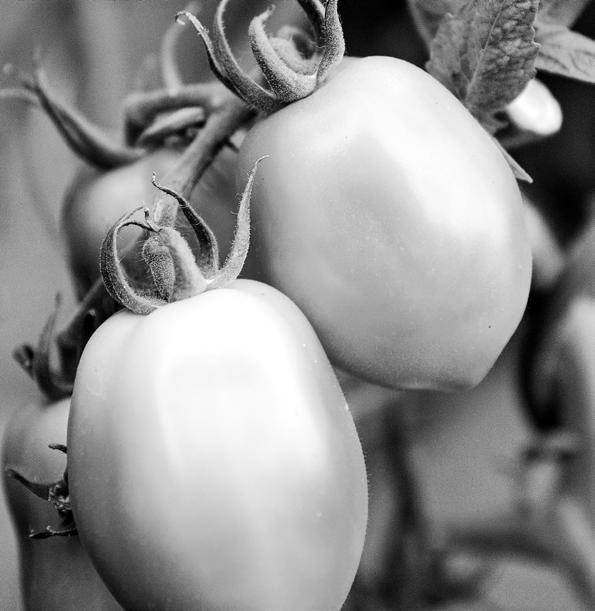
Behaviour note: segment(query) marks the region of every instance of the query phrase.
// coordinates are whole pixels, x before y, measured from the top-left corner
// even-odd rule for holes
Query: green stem
[[[226,93],[226,99],[219,109],[215,110],[208,118],[204,126],[200,131],[173,168],[164,178],[158,177],[161,183],[188,199],[206,170],[232,134],[248,121],[254,114],[253,110],[231,93]],[[171,196],[159,198],[154,209],[154,221],[161,226],[173,226],[175,222],[179,208],[178,202]]]
[[[214,81],[207,83],[191,84],[172,89],[160,89],[149,92],[134,93],[128,96],[124,103],[124,123],[125,139],[128,144],[136,143],[138,137],[159,113],[187,107],[201,107],[208,113],[219,107],[226,88],[220,82]]]

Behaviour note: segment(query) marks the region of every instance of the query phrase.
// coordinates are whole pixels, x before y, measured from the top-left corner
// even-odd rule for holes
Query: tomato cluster
[[[17,482],[6,483],[22,537],[30,530],[36,538],[66,536],[61,554],[87,585],[85,593],[73,593],[102,609],[181,609],[338,610],[346,600],[361,559],[368,512],[366,467],[358,435],[334,367],[389,389],[460,389],[476,385],[487,374],[519,323],[526,304],[531,276],[531,255],[517,182],[498,147],[462,104],[430,75],[406,62],[389,57],[344,58],[336,1],[303,3],[315,33],[268,39],[264,33],[265,13],[250,26],[256,55],[268,86],[242,72],[225,42],[221,20],[226,1],[220,3],[212,39],[193,15],[185,14],[204,40],[216,76],[224,85],[188,86],[136,95],[126,106],[124,145],[109,146],[63,107],[38,79],[25,80],[23,87],[36,96],[76,150],[97,166],[81,172],[66,196],[62,219],[69,261],[80,304],[72,325],[56,337],[50,324],[38,348],[20,350],[20,361],[52,393],[51,401],[16,414],[8,430],[3,462]],[[46,590],[46,609],[60,604],[55,567],[43,581],[25,580],[28,601],[35,606]],[[34,570],[50,570],[42,543],[27,541],[23,559],[41,554]],[[244,189],[238,213],[234,204],[236,185]],[[57,352],[63,368],[50,366],[50,356]],[[27,497],[19,482],[46,500]],[[105,299],[116,302],[117,313],[104,309]],[[138,207],[152,200],[142,221]],[[230,254],[220,261],[219,244]]]

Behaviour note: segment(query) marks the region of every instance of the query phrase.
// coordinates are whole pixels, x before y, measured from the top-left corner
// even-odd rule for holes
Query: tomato
[[[587,222],[582,232],[576,237],[565,258],[564,263],[545,305],[542,319],[538,321],[537,336],[529,347],[529,394],[535,409],[547,414],[556,409],[558,398],[556,388],[562,340],[564,336],[564,327],[572,307],[581,298],[595,299],[595,217],[591,217]]]
[[[227,287],[166,305],[143,317],[124,310],[109,318],[92,337],[84,350],[77,374],[68,429],[69,479],[72,507],[79,534],[98,571],[118,601],[127,609],[240,609],[294,611],[339,609],[348,594],[362,551],[367,514],[367,482],[361,446],[341,388],[316,335],[298,308],[274,288],[248,280],[237,280]]]
[[[83,296],[99,276],[99,253],[101,244],[109,228],[124,214],[142,205],[150,207],[157,193],[151,182],[153,171],[161,181],[180,157],[181,153],[174,149],[163,148],[149,154],[138,161],[109,171],[99,171],[86,166],[76,176],[66,195],[63,207],[61,224],[68,257],[78,294]],[[233,170],[237,155],[228,149],[221,153],[193,192],[191,202],[211,226],[221,243],[222,252],[226,252],[232,237],[235,224],[234,210],[236,195]],[[139,253],[132,253],[129,257],[132,266],[137,266],[140,259]],[[123,247],[135,237],[134,231],[125,235]]]
[[[43,531],[48,525],[59,526],[59,515],[52,505],[36,496],[14,479],[5,477],[4,484],[9,510],[14,523],[18,542],[22,590],[25,608],[52,611],[76,611],[82,609],[105,611],[120,609],[98,575],[77,537],[57,537],[41,541],[28,538],[31,532]],[[63,476],[67,458],[61,452],[48,448],[51,443],[65,443],[70,399],[48,404],[43,402],[29,404],[16,410],[9,421],[5,432],[2,463],[3,469],[10,468],[36,483],[49,483],[57,481]]]
[[[486,375],[519,323],[527,301],[531,272],[531,254],[523,217],[521,196],[512,172],[498,148],[458,100],[428,74],[407,62],[387,57],[369,57],[346,64],[315,93],[276,112],[253,127],[240,148],[238,180],[241,185],[257,158],[270,156],[258,172],[252,197],[252,256],[261,270],[257,278],[285,292],[308,316],[333,362],[357,375],[383,385],[408,388],[457,389],[475,385]]]

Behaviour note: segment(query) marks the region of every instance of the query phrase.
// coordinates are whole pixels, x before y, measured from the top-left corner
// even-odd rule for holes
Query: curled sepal
[[[276,36],[270,38],[270,43],[274,51],[287,66],[298,73],[305,74],[310,74],[315,73],[318,59],[316,54],[317,50],[317,46],[313,38],[302,29],[291,25],[284,25],[278,31]]]
[[[342,59],[345,49],[343,33],[337,9],[338,0],[328,0],[324,6],[319,0],[299,0],[310,22],[312,35],[302,30],[298,36],[294,33],[287,37],[288,30],[284,29],[275,36],[269,36],[265,31],[265,23],[272,12],[272,8],[253,18],[250,24],[249,33],[250,42],[254,56],[268,84],[268,89],[241,68],[234,56],[224,32],[223,16],[229,0],[220,0],[215,13],[212,38],[197,18],[187,11],[181,13],[193,24],[204,43],[214,72],[223,83],[251,107],[268,114],[287,104],[308,96],[326,79],[330,70]]]
[[[269,9],[251,20],[249,28],[249,39],[254,56],[270,87],[279,104],[287,104],[305,97],[314,91],[317,82],[316,73],[307,74],[300,66],[297,70],[292,66],[299,65],[299,55],[296,51],[292,56],[287,48],[283,49],[284,59],[280,56],[278,51],[279,43],[274,44],[265,31],[264,24],[271,14],[273,9]],[[293,44],[292,40],[285,39],[286,44],[291,48]],[[292,65],[287,64],[286,58],[289,56]]]
[[[223,84],[250,106],[268,114],[279,107],[273,94],[258,83],[241,68],[233,54],[224,32],[223,17],[228,0],[221,0],[216,10],[212,37],[196,16],[186,10],[177,14],[178,22],[183,17],[187,19],[198,33],[204,45],[212,71]]]
[[[33,360],[33,376],[37,383],[39,388],[44,395],[52,400],[57,400],[69,396],[72,392],[73,384],[73,380],[68,380],[60,373],[53,370],[50,363],[50,355],[52,347],[55,345],[56,333],[56,322],[58,313],[61,303],[61,297],[58,293],[56,297],[54,310],[50,315],[41,334],[38,347]]]
[[[45,75],[37,57],[33,75],[18,71],[9,65],[4,67],[4,73],[17,76],[21,88],[7,90],[3,97],[18,97],[32,103],[34,98],[56,127],[67,145],[81,158],[88,163],[98,168],[107,169],[117,167],[128,164],[140,158],[143,153],[141,149],[129,147],[118,142],[75,110],[58,99],[46,82]]]
[[[161,145],[165,141],[170,138],[178,136],[186,139],[189,130],[198,128],[204,125],[206,118],[205,110],[200,107],[191,107],[175,110],[163,117],[158,118],[143,131],[141,132],[136,141],[139,146],[146,147],[156,147]]]
[[[52,443],[48,445],[49,448],[60,452],[64,454],[67,454],[67,446],[64,444],[54,443]]]
[[[128,309],[139,314],[147,314],[167,303],[164,299],[150,295],[146,295],[134,289],[128,280],[118,253],[117,238],[122,228],[133,225],[148,229],[137,221],[131,220],[135,214],[144,208],[140,207],[122,216],[108,232],[102,244],[100,252],[100,270],[103,280],[106,289],[113,299]]]
[[[259,163],[268,156],[263,156],[256,161],[250,173],[239,204],[235,233],[231,248],[224,264],[217,274],[209,281],[208,287],[209,289],[225,287],[236,279],[240,274],[245,262],[249,248],[250,238],[250,203],[254,180]]]
[[[63,478],[55,482],[47,483],[40,483],[30,480],[13,468],[7,467],[5,470],[6,475],[19,482],[35,495],[43,500],[50,502],[51,498],[55,497],[51,490],[63,482],[65,482]]]
[[[205,291],[208,283],[202,272],[196,263],[194,254],[184,237],[175,229],[167,226],[166,226],[159,231],[160,237],[170,250],[172,256],[175,269],[175,284],[171,300],[176,301],[184,299],[201,293]]]
[[[60,332],[56,335],[55,342],[60,359],[62,373],[67,380],[74,380],[81,354],[87,342],[98,326],[116,311],[116,304],[107,292],[101,278],[98,278],[85,296],[77,305],[75,310]]]
[[[188,20],[197,32],[206,50],[208,62],[213,73],[218,79],[222,83],[232,90],[233,87],[227,76],[227,71],[221,64],[211,37],[208,30],[196,16],[189,11],[184,10],[177,13],[175,18],[177,23],[184,25],[184,19]]]
[[[153,174],[152,181],[154,186],[164,193],[176,199],[180,208],[191,226],[196,236],[198,244],[197,264],[205,278],[210,278],[214,276],[219,268],[219,252],[217,240],[215,235],[204,219],[194,210],[186,199],[180,194],[175,191],[157,183],[156,176],[157,175]]]
[[[142,223],[133,219],[134,214],[143,208],[138,208],[117,221],[105,237],[100,254],[100,269],[106,289],[113,298],[129,310],[139,314],[147,314],[170,302],[186,298],[204,291],[207,287],[207,281],[195,262],[193,253],[183,236],[175,229],[166,225],[160,226],[151,219],[148,208],[144,208],[146,222]],[[129,280],[118,255],[117,238],[121,229],[132,225],[145,229],[147,234],[142,247],[142,256],[149,270],[154,285],[148,290],[133,286]]]

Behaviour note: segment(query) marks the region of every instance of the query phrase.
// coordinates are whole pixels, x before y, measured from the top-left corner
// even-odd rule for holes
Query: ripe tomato
[[[333,371],[312,328],[296,306],[274,288],[241,279],[228,286],[165,306],[144,317],[123,311],[112,316],[98,329],[85,348],[77,374],[68,429],[69,484],[74,517],[82,540],[97,569],[117,600],[127,609],[242,609],[286,611],[339,610],[348,593],[362,553],[367,514],[367,483],[362,451],[350,412]]]
[[[475,385],[484,377],[519,323],[527,301],[531,272],[531,255],[523,217],[521,196],[510,168],[495,144],[458,100],[428,74],[405,61],[383,57],[369,57],[346,64],[315,93],[278,111],[254,126],[241,146],[238,177],[241,184],[257,158],[270,156],[257,175],[252,196],[253,225],[252,254],[262,271],[258,278],[285,292],[308,316],[334,363],[368,380],[393,387],[453,389]]]
[[[34,495],[16,480],[5,477],[4,483],[8,507],[15,526],[18,543],[23,599],[25,609],[43,609],[49,611],[76,611],[83,609],[106,611],[121,609],[99,577],[77,537],[61,537],[40,541],[29,539],[31,531],[42,531],[49,525],[58,526],[59,517],[52,505]],[[63,476],[67,458],[62,453],[47,447],[51,443],[65,443],[70,400],[63,400],[54,404],[34,403],[16,410],[9,421],[5,433],[2,462],[3,470],[10,467],[35,483],[48,483],[57,481]]]
[[[83,295],[99,276],[99,253],[101,244],[109,228],[124,214],[144,204],[150,207],[157,193],[151,182],[152,173],[162,180],[178,159],[181,153],[176,150],[163,148],[156,151],[129,165],[105,172],[84,166],[75,178],[65,197],[61,223],[69,262],[78,294]],[[231,241],[235,224],[234,212],[236,193],[233,175],[237,155],[229,150],[223,150],[194,191],[190,201],[211,226],[221,244],[222,252],[226,252]],[[140,253],[131,253],[128,258],[133,266],[138,264]],[[134,237],[134,232],[122,235],[125,239],[122,247]]]

